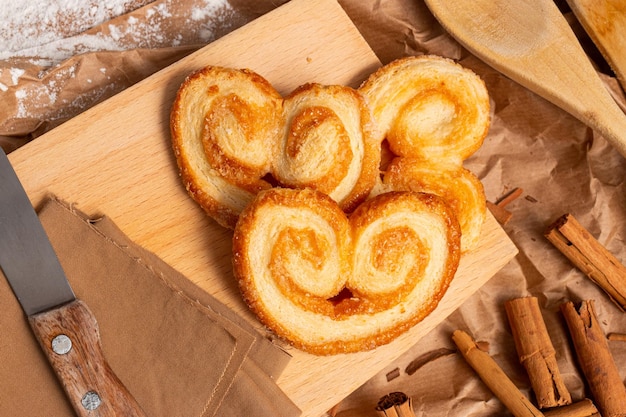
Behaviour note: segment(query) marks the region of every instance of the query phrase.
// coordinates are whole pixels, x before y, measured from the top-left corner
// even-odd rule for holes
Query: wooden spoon
[[[571,114],[606,138],[622,155],[626,158],[626,116],[617,105],[602,82],[565,19],[552,0],[425,0],[426,4],[445,29],[467,49],[495,69]]]
[[[614,72],[623,89],[626,91],[626,3],[622,0],[606,0],[602,1],[590,0],[566,0],[576,17],[609,64]]]

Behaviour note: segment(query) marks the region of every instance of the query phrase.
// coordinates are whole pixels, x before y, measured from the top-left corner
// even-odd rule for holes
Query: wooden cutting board
[[[333,0],[293,0],[69,121],[9,155],[34,205],[38,205],[48,194],[54,194],[85,212],[106,214],[134,241],[155,253],[196,283],[252,322],[258,324],[241,300],[231,272],[231,233],[216,224],[189,198],[180,182],[169,139],[169,111],[176,91],[187,74],[209,64],[252,69],[265,77],[284,95],[304,82],[357,85],[381,64],[337,2]],[[329,357],[317,357],[292,349],[293,358],[277,383],[303,411],[303,416],[318,417],[402,354],[458,307],[511,259],[518,251],[491,215],[485,226],[479,249],[464,257],[454,282],[437,309],[425,320],[396,341],[371,352]]]

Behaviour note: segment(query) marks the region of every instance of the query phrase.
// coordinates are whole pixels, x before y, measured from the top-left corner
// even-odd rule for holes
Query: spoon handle
[[[542,65],[536,67],[537,77],[545,77],[546,73],[552,72],[551,83],[540,83],[529,80],[518,81],[531,90],[537,93],[566,111],[584,123],[609,141],[618,152],[626,158],[626,115],[617,104],[600,78],[569,27],[563,19],[562,36],[571,41],[557,43],[538,52]]]
[[[604,106],[595,106],[589,109],[578,118],[606,139],[620,154],[626,158],[626,116],[613,100],[610,95]]]
[[[619,107],[598,75],[567,23],[563,19],[563,23],[559,29],[559,38],[564,41],[550,43],[535,51],[523,70],[499,67],[496,62],[491,65],[530,90],[536,93],[569,113],[601,135],[626,159],[626,115]]]
[[[622,0],[607,0],[600,2],[593,0],[566,0],[576,17],[615,73],[618,80],[621,84],[622,88],[626,89],[626,53],[624,53],[624,45],[626,45],[626,3]]]

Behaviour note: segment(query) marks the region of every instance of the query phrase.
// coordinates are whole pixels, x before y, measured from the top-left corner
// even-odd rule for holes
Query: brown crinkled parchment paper
[[[497,416],[509,414],[456,352],[450,336],[453,330],[461,328],[488,344],[490,354],[525,394],[532,398],[528,378],[518,360],[503,304],[508,299],[529,295],[537,296],[557,355],[557,360],[565,382],[575,401],[588,396],[559,309],[561,302],[593,299],[604,333],[626,332],[626,317],[601,290],[579,271],[544,238],[543,232],[548,224],[564,213],[570,212],[622,263],[626,262],[626,184],[626,161],[599,136],[568,114],[500,74],[466,51],[442,29],[422,1],[393,0],[384,2],[341,0],[342,5],[384,64],[400,56],[430,53],[450,57],[476,72],[485,80],[492,99],[492,125],[484,145],[466,164],[483,182],[488,200],[494,202],[516,188],[523,189],[522,195],[506,207],[514,217],[503,227],[519,249],[519,255],[446,320],[410,350],[346,399],[331,412],[339,417],[376,416],[374,408],[379,398],[390,392],[400,390],[412,397],[417,415],[438,416]],[[1,100],[0,105],[0,133],[4,149],[12,149],[212,40],[208,35],[211,31],[217,37],[278,6],[280,2],[205,2],[200,0],[171,2],[161,1],[143,3],[140,9],[111,18],[115,25],[138,26],[159,10],[167,9],[173,24],[160,23],[160,42],[151,45],[129,35],[126,51],[94,52],[72,56],[50,66],[29,58],[4,58],[0,63]],[[558,1],[597,67],[601,77],[621,106],[626,109],[624,94],[607,66],[566,8],[563,1]],[[626,378],[626,342],[610,341],[610,346],[622,375]],[[201,16],[196,7],[210,7],[220,3],[230,16],[206,13],[203,21],[189,20],[177,16]],[[89,29],[88,33],[112,34],[106,23]],[[29,95],[37,96],[38,100],[20,100]],[[194,30],[202,25],[206,30],[200,33]],[[45,95],[53,90],[55,100]],[[112,29],[115,36],[123,31]]]
[[[188,417],[237,416],[244,415],[254,406],[256,416],[299,416],[300,411],[274,382],[289,360],[289,356],[230,310],[151,253],[132,243],[107,216],[89,217],[63,202],[50,198],[44,203],[39,216],[76,295],[90,308],[97,320],[104,354],[111,367],[149,416],[181,416]],[[38,415],[59,417],[74,415],[53,373],[28,326],[25,317],[4,277],[0,281],[0,303],[3,307],[0,326],[10,343],[0,343],[0,375],[6,376],[0,379],[0,415],[26,417]]]

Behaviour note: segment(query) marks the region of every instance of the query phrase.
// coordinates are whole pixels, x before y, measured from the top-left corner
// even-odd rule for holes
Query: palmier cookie
[[[361,204],[349,217],[325,194],[309,189],[302,190],[275,188],[260,192],[239,218],[233,237],[234,271],[244,299],[263,324],[296,347],[314,354],[325,355],[368,350],[390,342],[431,313],[444,295],[457,269],[460,256],[460,228],[449,206],[440,198],[429,194],[408,192],[392,192],[379,195]]]
[[[380,141],[376,139],[370,110],[361,94],[350,87],[335,85],[324,85],[309,83],[296,88],[284,101],[284,128],[275,163],[272,167],[272,174],[281,185],[293,188],[313,188],[330,196],[344,211],[349,212],[365,199],[379,177],[380,153]]]
[[[216,67],[208,67],[189,76],[180,87],[171,112],[171,128],[172,142],[182,179],[189,193],[209,215],[225,227],[234,228],[239,214],[259,190],[270,188],[274,183],[293,188],[311,187],[326,193],[336,200],[344,210],[351,211],[366,197],[378,179],[380,147],[374,135],[370,110],[361,94],[350,87],[308,84],[298,88],[285,99],[261,76],[251,71]]]
[[[360,89],[368,99],[373,108],[373,114],[392,154],[396,156],[393,163],[385,167],[385,182],[381,189],[385,190],[394,189],[430,192],[449,200],[461,222],[463,237],[462,250],[466,252],[476,247],[486,212],[486,201],[482,185],[473,173],[463,168],[463,162],[481,146],[488,131],[490,120],[489,96],[485,84],[475,73],[446,58],[426,55],[399,59],[383,67],[369,77]]]
[[[462,253],[477,247],[486,212],[486,201],[483,186],[479,179],[472,173],[463,167],[453,163],[437,163],[407,158],[399,157],[392,160],[384,174],[384,184],[390,189],[430,193],[440,196],[448,202],[457,217],[462,231],[461,246]]]
[[[388,140],[391,150],[397,155],[423,159],[446,158],[462,161],[466,159],[480,147],[488,131],[490,121],[489,98],[484,82],[475,73],[447,58],[429,55],[423,55],[398,59],[382,67],[370,76],[359,89],[367,98],[373,110],[373,115],[383,136]]]
[[[192,198],[212,217],[222,226],[233,228],[240,213],[259,190],[272,187],[261,178],[268,172],[276,153],[276,147],[283,127],[282,110],[282,98],[269,82],[252,71],[209,66],[188,76],[179,89],[172,108],[170,121],[172,142],[182,180]]]

